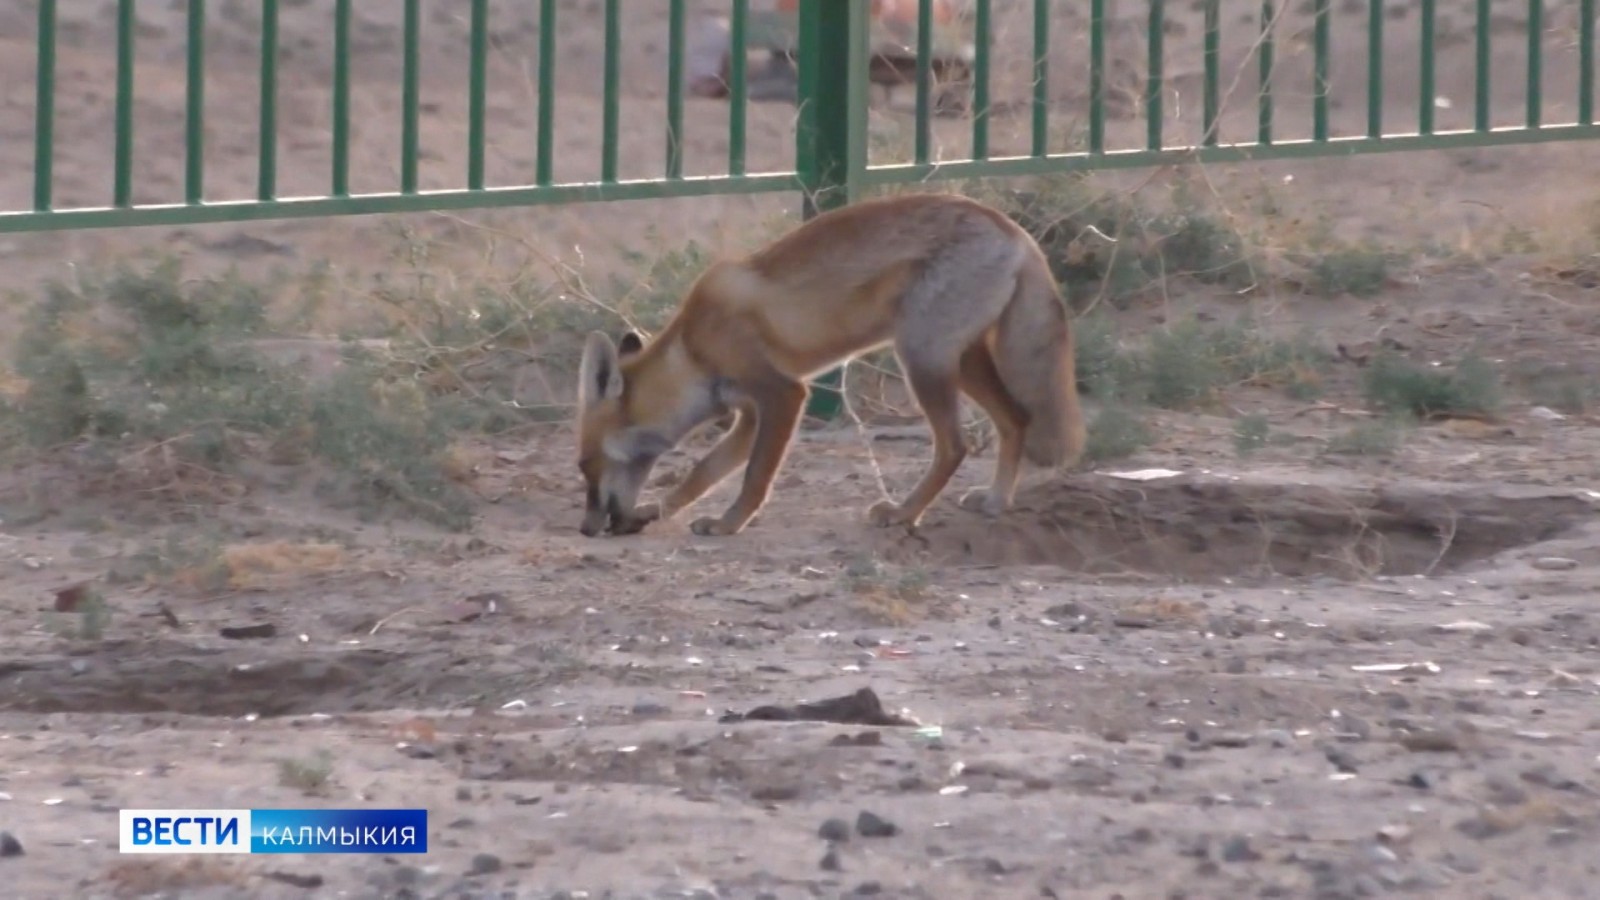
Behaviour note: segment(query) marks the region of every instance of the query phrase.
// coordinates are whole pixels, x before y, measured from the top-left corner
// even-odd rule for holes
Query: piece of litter
[[[636,752],[639,747],[632,745],[619,747],[617,752],[627,754]]]
[[[502,710],[523,709],[528,706],[527,701],[520,699],[514,699],[505,703],[500,707]]]
[[[1435,626],[1438,630],[1450,632],[1483,632],[1492,630],[1492,626],[1481,622],[1467,620],[1440,624]]]
[[[678,692],[680,697],[695,699],[703,699],[707,696],[704,691],[692,690],[682,690]]]
[[[1161,468],[1146,469],[1116,472],[1103,472],[1108,477],[1136,481],[1148,481],[1179,476],[1184,474],[1180,471]]]
[[[1368,673],[1423,673],[1436,674],[1442,670],[1438,665],[1430,661],[1428,662],[1369,664],[1351,666],[1352,671]]]
[[[65,801],[61,798],[49,798],[42,801],[44,805],[50,806],[59,805]]]
[[[964,785],[950,785],[944,787],[939,790],[939,794],[943,796],[950,796],[963,794],[968,791],[968,786]]]

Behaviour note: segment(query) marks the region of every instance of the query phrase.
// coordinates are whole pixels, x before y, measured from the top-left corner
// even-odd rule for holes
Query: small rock
[[[833,847],[829,847],[819,862],[819,867],[825,871],[835,872],[843,870],[839,855]]]
[[[1245,748],[1251,744],[1251,738],[1248,734],[1238,733],[1221,732],[1207,737],[1206,743],[1211,747],[1233,749]]]
[[[1477,840],[1484,840],[1505,834],[1512,830],[1510,823],[1501,817],[1489,815],[1480,815],[1458,822],[1455,827],[1460,833]]]
[[[1378,829],[1377,836],[1380,842],[1390,845],[1398,845],[1409,841],[1413,833],[1411,828],[1404,825],[1393,824],[1384,826]]]
[[[848,841],[850,833],[850,826],[848,822],[839,818],[829,818],[822,823],[818,830],[818,836],[831,842],[841,842]]]
[[[862,837],[889,837],[900,833],[897,825],[869,811],[864,810],[859,813],[856,823],[856,830]]]
[[[479,853],[472,857],[469,871],[469,875],[486,875],[500,871],[503,866],[501,859],[493,854]]]
[[[467,786],[459,786],[456,790],[455,795],[455,799],[460,802],[470,802],[472,799],[472,792]]]
[[[642,701],[634,704],[631,711],[634,716],[646,717],[662,715],[669,712],[668,707],[663,704],[650,701]]]
[[[325,878],[318,874],[302,874],[284,871],[269,871],[264,875],[267,879],[305,890],[314,890],[323,886]]]
[[[1429,730],[1409,732],[1399,737],[1399,744],[1411,752],[1458,752],[1462,748],[1458,736],[1450,732]]]
[[[18,857],[24,855],[24,850],[19,840],[9,832],[0,830],[0,858]]]
[[[1359,763],[1351,754],[1339,747],[1331,746],[1324,750],[1325,758],[1334,765],[1337,771],[1341,773],[1354,774],[1359,771]]]
[[[1293,746],[1294,742],[1294,737],[1289,731],[1280,729],[1272,729],[1263,732],[1262,737],[1271,747],[1281,749]]]
[[[220,636],[226,639],[237,640],[260,639],[271,638],[277,634],[275,625],[271,623],[260,623],[243,626],[226,626],[219,629]]]
[[[1221,848],[1220,855],[1223,861],[1233,863],[1259,861],[1263,856],[1253,848],[1247,838],[1241,835],[1228,839]]]
[[[1562,557],[1541,557],[1534,560],[1531,564],[1533,568],[1546,571],[1564,571],[1576,568],[1578,564],[1574,559]]]
[[[872,896],[882,893],[882,886],[880,882],[876,881],[866,881],[861,883],[854,889],[853,894],[857,896]]]

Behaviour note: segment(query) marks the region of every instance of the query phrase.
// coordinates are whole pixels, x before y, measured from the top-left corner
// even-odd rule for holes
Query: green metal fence
[[[1028,0],[972,0],[970,151],[963,157],[934,159],[934,8],[929,0],[918,5],[912,81],[916,98],[910,159],[869,162],[869,73],[879,48],[872,42],[868,0],[804,0],[797,15],[798,114],[792,167],[777,171],[747,170],[748,47],[753,18],[750,0],[728,0],[731,59],[726,173],[686,176],[683,151],[686,0],[668,0],[668,62],[660,177],[619,178],[622,33],[627,24],[621,0],[604,1],[600,178],[576,181],[555,178],[555,136],[563,104],[555,89],[565,11],[553,0],[538,0],[537,111],[532,171],[517,184],[490,184],[486,178],[487,78],[492,2],[470,0],[468,73],[461,87],[468,110],[466,164],[459,187],[420,190],[418,172],[423,145],[420,93],[423,0],[403,0],[402,77],[398,184],[386,192],[351,191],[352,0],[328,0],[333,46],[331,100],[326,111],[332,163],[325,194],[285,197],[279,189],[280,0],[260,0],[259,144],[253,197],[216,197],[206,189],[207,2],[188,0],[182,196],[155,203],[135,203],[134,102],[138,0],[117,0],[112,164],[106,204],[62,207],[55,202],[58,18],[57,0],[37,2],[37,60],[32,207],[0,210],[0,233],[478,208],[757,192],[799,192],[809,213],[848,202],[868,187],[935,180],[1203,162],[1304,157],[1600,138],[1595,118],[1595,0],[1576,0],[1576,82],[1570,120],[1548,121],[1545,87],[1545,16],[1542,0],[1475,0],[1473,118],[1469,128],[1438,129],[1434,91],[1439,56],[1436,0],[1421,0],[1415,48],[1394,41],[1386,0],[1311,0],[1312,95],[1308,138],[1281,138],[1287,112],[1274,102],[1286,0],[1202,0],[1200,135],[1189,141],[1170,140],[1166,61],[1181,48],[1169,32],[1166,0],[1146,0],[1141,108],[1143,141],[1114,147],[1108,136],[1108,0],[1088,0],[1088,58],[1065,58],[1052,52],[1052,14],[1068,4],[1031,0],[1031,88],[1025,103],[1028,151],[1004,156],[993,149],[992,35],[997,10],[1029,12]],[[1335,134],[1329,113],[1334,20],[1360,19],[1366,46],[1365,128],[1355,134]],[[1526,18],[1524,100],[1517,123],[1496,125],[1491,114],[1493,16],[1513,6]],[[1233,95],[1239,73],[1224,73],[1221,46],[1240,29],[1249,29],[1254,83],[1244,83],[1254,110],[1254,134],[1247,140],[1223,140],[1224,85]],[[1087,128],[1081,147],[1053,147],[1053,78],[1087,86]],[[1385,78],[1410,67],[1419,84],[1415,122],[1394,122],[1385,110]],[[1239,25],[1239,9],[1248,9],[1252,21]]]

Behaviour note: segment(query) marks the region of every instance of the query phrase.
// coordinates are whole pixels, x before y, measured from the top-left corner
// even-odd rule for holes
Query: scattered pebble
[[[1574,569],[1579,565],[1575,559],[1561,557],[1539,557],[1532,562],[1532,567],[1539,570],[1550,571],[1564,571]]]
[[[1398,740],[1402,747],[1412,752],[1459,752],[1461,748],[1459,737],[1452,732],[1433,730],[1407,732],[1400,736]]]
[[[822,823],[818,830],[819,837],[832,842],[848,842],[851,830],[848,822],[839,818],[829,818]]]
[[[863,810],[858,815],[856,823],[856,830],[862,837],[888,837],[900,833],[897,825],[869,811]]]
[[[1228,839],[1223,845],[1220,852],[1221,859],[1226,862],[1233,863],[1258,861],[1264,857],[1252,847],[1247,837],[1240,835]]]
[[[0,830],[0,858],[18,857],[24,855],[24,850],[19,840],[9,832]]]

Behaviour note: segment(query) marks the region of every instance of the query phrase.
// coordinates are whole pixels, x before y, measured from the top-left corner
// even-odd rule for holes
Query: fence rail
[[[749,0],[729,0],[730,39],[728,157],[725,175],[685,176],[683,146],[686,0],[668,0],[667,81],[662,174],[655,178],[619,178],[622,3],[605,0],[602,129],[599,179],[561,182],[554,177],[554,142],[559,110],[555,88],[562,20],[556,0],[539,0],[536,153],[530,180],[495,186],[486,182],[487,66],[492,0],[470,0],[467,167],[459,188],[419,190],[417,165],[423,149],[419,95],[423,0],[403,0],[401,126],[398,185],[392,191],[353,193],[350,180],[352,0],[332,0],[333,64],[329,118],[333,162],[325,195],[283,196],[279,190],[280,1],[261,0],[258,144],[255,196],[223,199],[208,194],[206,180],[207,0],[188,0],[183,195],[165,203],[134,201],[135,57],[138,0],[117,0],[114,156],[107,204],[60,207],[55,202],[58,0],[38,0],[32,208],[0,210],[0,233],[211,222],[798,190],[822,206],[845,201],[865,187],[923,181],[1184,163],[1260,160],[1600,138],[1595,116],[1595,0],[1575,0],[1578,9],[1576,111],[1568,122],[1547,121],[1544,82],[1544,1],[1526,1],[1526,91],[1520,123],[1495,126],[1491,116],[1493,16],[1512,4],[1475,0],[1474,47],[1476,74],[1472,126],[1449,131],[1436,128],[1437,0],[1422,0],[1416,54],[1388,39],[1386,24],[1392,3],[1366,0],[1367,86],[1365,133],[1334,136],[1330,124],[1332,0],[1313,0],[1311,136],[1284,140],[1275,133],[1284,119],[1273,86],[1284,0],[1261,0],[1254,22],[1256,133],[1250,141],[1221,141],[1222,35],[1224,0],[1204,0],[1202,130],[1199,140],[1174,145],[1165,133],[1166,0],[1147,0],[1143,146],[1112,148],[1107,144],[1107,0],[1089,0],[1088,60],[1052,60],[1050,0],[1033,0],[1029,153],[1001,156],[991,150],[993,0],[972,0],[971,148],[964,158],[933,159],[933,1],[919,0],[915,33],[915,144],[909,161],[869,163],[866,118],[870,45],[867,0],[807,0],[798,10],[799,125],[792,169],[748,172],[746,131]],[[1078,62],[1089,93],[1086,146],[1052,151],[1050,72]],[[1413,130],[1386,131],[1384,75],[1414,55],[1420,94]]]
[[[749,0],[728,1],[727,160],[723,175],[685,175],[684,144],[687,1],[667,0],[667,63],[661,175],[642,179],[620,177],[623,5],[617,0],[603,2],[602,108],[598,179],[560,180],[555,177],[555,138],[562,105],[555,87],[566,15],[555,0],[537,0],[537,111],[531,172],[517,184],[490,184],[486,166],[491,0],[470,0],[468,29],[466,166],[459,187],[421,190],[418,164],[426,143],[421,114],[423,0],[403,0],[398,184],[386,191],[358,193],[351,189],[353,2],[331,0],[332,61],[327,123],[331,160],[326,193],[285,196],[280,189],[281,6],[279,0],[260,0],[258,139],[253,196],[217,198],[207,185],[207,1],[187,3],[181,196],[162,202],[136,202],[135,103],[139,0],[117,0],[112,164],[105,205],[58,205],[56,201],[58,6],[56,0],[38,0],[32,205],[0,211],[0,233],[258,220],[764,192],[800,192],[808,212],[845,203],[874,186],[985,176],[1009,176],[1167,164],[1294,158],[1598,138],[1595,110],[1596,0],[1570,0],[1576,7],[1576,83],[1570,120],[1551,121],[1545,82],[1545,0],[1475,0],[1471,38],[1475,76],[1471,125],[1441,130],[1435,93],[1439,52],[1437,0],[1420,0],[1416,47],[1394,41],[1386,0],[1365,0],[1364,6],[1312,0],[1310,137],[1284,139],[1276,89],[1287,0],[1202,0],[1200,136],[1191,141],[1172,141],[1168,61],[1184,42],[1169,34],[1166,0],[1145,0],[1141,108],[1143,141],[1112,147],[1107,119],[1112,76],[1110,0],[1088,0],[1088,58],[1067,58],[1053,51],[1052,16],[1068,5],[1032,0],[1026,153],[998,154],[994,145],[993,49],[996,7],[992,0],[970,0],[970,56],[956,59],[956,80],[969,88],[970,149],[965,156],[934,158],[935,91],[946,86],[935,43],[934,0],[917,2],[914,45],[902,48],[915,98],[910,159],[882,162],[870,160],[868,106],[874,66],[886,53],[874,39],[867,0],[803,0],[794,14],[797,116],[792,167],[750,172],[747,155],[750,33],[774,13],[752,10]],[[1365,41],[1365,128],[1354,134],[1334,134],[1331,97],[1334,24],[1354,20]],[[1495,17],[1516,5],[1525,19],[1525,90],[1518,122],[1496,125],[1492,108]],[[1231,96],[1243,70],[1224,80],[1222,41],[1246,26],[1253,66],[1253,139],[1224,141],[1224,85]],[[1057,149],[1051,126],[1061,101],[1052,95],[1052,78],[1087,85],[1087,127],[1080,147]],[[1385,104],[1385,79],[1410,67],[1418,80],[1417,115],[1409,130],[1398,130]],[[1014,0],[1001,8],[1027,11],[1026,0]]]

